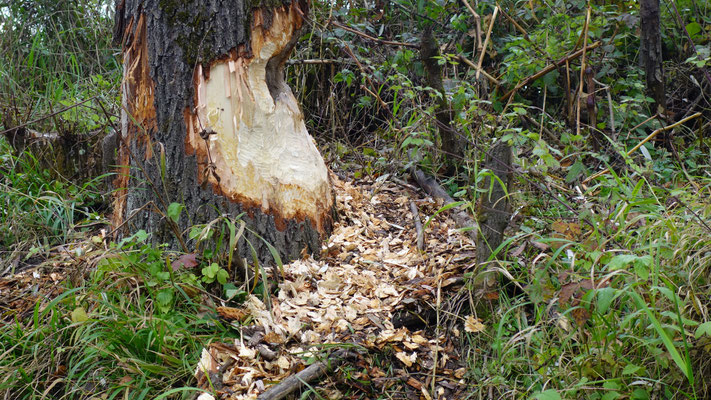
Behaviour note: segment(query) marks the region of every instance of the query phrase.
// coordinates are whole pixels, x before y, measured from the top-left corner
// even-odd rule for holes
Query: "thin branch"
[[[630,150],[627,152],[627,156],[629,156],[637,150],[643,145],[654,138],[660,133],[665,131],[670,130],[690,120],[698,117],[702,115],[701,111],[694,114],[666,127],[660,128],[654,131]],[[595,174],[587,178],[580,183],[584,184],[594,179],[606,174],[610,172],[610,168],[606,168],[606,169]]]
[[[504,94],[500,100],[503,101],[507,100],[521,88],[547,74],[569,61],[580,57],[583,53],[584,49],[582,49],[562,58],[555,62],[548,65],[538,72],[524,79],[513,89]],[[600,46],[603,43],[599,41],[587,46],[587,50],[591,50]]]
[[[494,24],[495,23],[499,8],[498,6],[495,6],[491,21],[487,31],[486,37],[483,46],[482,50],[479,57],[476,78],[479,79],[481,68],[483,61],[484,55],[486,54],[486,50]]]
[[[7,133],[27,126],[44,120],[55,116],[77,107],[93,100],[99,97],[99,94],[90,98],[74,104],[66,107],[57,111],[36,119],[5,130],[0,132],[0,135],[3,135]]]
[[[340,23],[340,22],[334,20],[330,20],[326,25],[331,24],[335,26],[357,35],[367,39],[381,44],[406,47],[418,49],[419,45],[416,44],[385,40],[376,38],[369,35],[365,33]]]
[[[500,86],[500,82],[494,77],[481,68],[465,57],[460,55],[456,56],[456,58],[458,61],[462,62],[468,66],[475,69],[477,73],[481,72],[482,75],[490,81],[497,86]]]
[[[481,26],[481,18],[479,14],[473,9],[467,0],[462,0],[462,2],[473,16],[475,21],[476,37],[476,41],[477,51],[482,51]]]

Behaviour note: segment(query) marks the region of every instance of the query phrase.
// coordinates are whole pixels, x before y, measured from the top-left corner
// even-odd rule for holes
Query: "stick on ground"
[[[413,217],[417,234],[417,247],[421,252],[424,248],[424,233],[420,219],[417,207],[413,201],[410,201],[410,209],[413,215]]]
[[[411,176],[426,193],[434,198],[439,198],[447,205],[455,202],[443,188],[439,184],[435,179],[426,175],[420,170],[413,167],[410,171]],[[467,229],[467,233],[471,239],[475,242],[477,241],[478,224],[468,213],[462,206],[450,209],[452,217],[458,229]]]
[[[351,357],[355,353],[340,350],[333,353],[327,361],[319,361],[309,366],[296,374],[290,376],[276,385],[271,387],[259,396],[258,395],[257,400],[278,400],[286,398],[289,395],[300,389],[308,383],[317,380],[343,362],[347,357]]]

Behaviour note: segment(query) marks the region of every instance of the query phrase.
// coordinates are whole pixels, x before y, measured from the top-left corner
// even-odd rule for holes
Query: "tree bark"
[[[646,75],[646,84],[648,95],[654,99],[654,112],[659,112],[663,113],[666,108],[665,93],[665,88],[662,53],[662,43],[660,27],[660,5],[659,0],[640,0],[641,45],[640,54],[640,60]]]
[[[435,116],[441,140],[441,149],[445,153],[447,162],[447,174],[453,176],[456,171],[457,160],[463,159],[466,145],[464,138],[460,137],[451,125],[453,117],[451,108],[444,87],[442,77],[442,69],[439,63],[440,52],[437,42],[432,33],[431,27],[426,27],[423,31],[420,48],[420,53],[424,66],[428,85],[436,91],[439,95],[435,107]]]
[[[206,223],[222,215],[235,217],[241,214],[251,232],[246,235],[262,261],[273,259],[268,248],[255,234],[276,247],[283,259],[297,258],[305,248],[310,253],[319,252],[321,241],[330,233],[334,209],[334,200],[328,170],[306,129],[301,112],[293,95],[283,79],[283,66],[296,42],[308,4],[299,0],[232,0],[117,0],[115,35],[123,47],[124,80],[122,84],[123,108],[117,155],[119,177],[115,180],[114,225],[124,230],[143,229],[152,234],[153,242],[168,243],[173,247],[184,242],[186,229],[195,224]],[[168,205],[174,202],[183,204],[186,211],[175,225],[165,214]],[[246,258],[251,251],[241,238],[238,252]]]
[[[504,232],[509,222],[511,215],[511,209],[508,195],[512,179],[512,154],[510,146],[504,141],[499,140],[488,151],[484,167],[490,170],[494,176],[489,176],[485,180],[484,192],[481,199],[479,211],[479,226],[481,231],[478,237],[476,249],[477,253],[477,264],[482,265],[487,263],[492,254],[503,242]],[[497,284],[495,273],[481,273],[475,279],[474,284],[477,293],[484,294],[494,291]],[[494,257],[499,258],[498,254]]]

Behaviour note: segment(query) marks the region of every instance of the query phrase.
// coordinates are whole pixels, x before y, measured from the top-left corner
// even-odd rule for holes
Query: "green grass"
[[[213,310],[203,304],[203,297],[208,295],[200,286],[190,283],[195,278],[185,274],[172,276],[175,281],[157,279],[151,272],[157,262],[164,266],[170,254],[162,250],[129,241],[108,251],[94,250],[88,256],[101,260],[81,287],[66,287],[60,296],[37,303],[34,313],[29,319],[3,325],[0,331],[0,392],[14,399],[63,398],[128,398],[133,399],[154,398],[176,388],[183,388],[167,398],[189,398],[195,392],[188,389],[193,381],[192,375],[203,347],[213,340],[228,340],[237,333],[218,320]],[[170,293],[171,302],[160,302],[165,293]]]
[[[706,173],[694,178],[695,185],[678,182],[672,198],[668,190],[637,174],[601,177],[588,191],[587,196],[596,199],[589,212],[571,218],[583,231],[578,238],[558,238],[549,226],[566,213],[550,208],[531,208],[531,214],[509,246],[513,249],[531,240],[552,245],[548,252],[528,245],[528,253],[511,262],[508,268],[524,291],[505,295],[488,310],[484,323],[490,328],[483,334],[469,335],[467,344],[472,350],[469,360],[474,392],[485,393],[491,388],[498,396],[517,398],[584,398],[589,399],[708,398],[710,391],[706,378],[711,371],[708,361],[709,341],[708,294],[711,270],[711,232],[707,226],[711,213],[711,180]],[[600,287],[583,287],[577,291],[578,302],[561,304],[565,289],[578,282],[589,282],[592,276]],[[583,217],[592,222],[594,229],[582,222]]]

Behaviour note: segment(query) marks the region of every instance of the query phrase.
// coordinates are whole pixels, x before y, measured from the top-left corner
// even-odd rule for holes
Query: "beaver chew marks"
[[[254,12],[251,42],[252,57],[233,56],[213,62],[208,72],[198,65],[194,78],[196,108],[186,113],[187,135],[186,148],[198,153],[201,185],[206,179],[217,192],[239,202],[261,208],[262,213],[273,215],[276,219],[309,219],[320,233],[324,233],[324,225],[329,223],[334,200],[329,183],[328,171],[305,126],[302,114],[291,91],[283,80],[283,66],[293,46],[295,34],[303,22],[294,2],[290,5],[274,9],[272,22],[268,29],[262,28],[262,13],[258,8]],[[205,131],[214,132],[206,142],[201,136]],[[214,165],[214,174],[209,169],[210,159]]]

